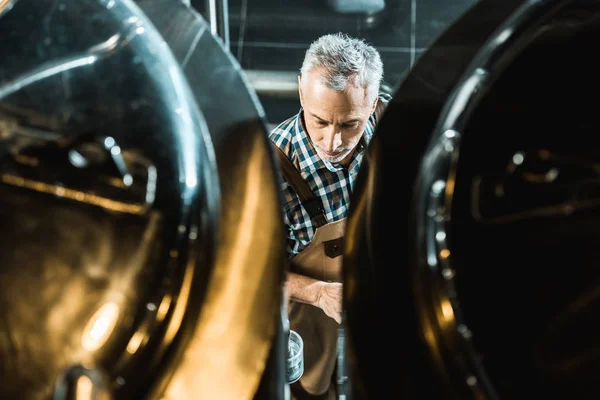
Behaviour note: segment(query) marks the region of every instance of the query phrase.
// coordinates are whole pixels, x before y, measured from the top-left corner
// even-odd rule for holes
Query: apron
[[[344,231],[346,219],[328,223],[319,198],[315,196],[296,168],[279,148],[273,145],[283,176],[292,187],[299,197],[303,206],[309,215],[316,229],[311,243],[291,260],[295,268],[293,272],[322,281],[341,282]],[[333,319],[328,316],[319,308],[308,304],[290,301],[288,312],[290,327],[302,337],[304,345],[304,372],[299,381],[303,389],[311,395],[333,394],[330,389],[338,357],[338,346],[343,346],[343,341],[338,344],[339,332],[343,332],[341,326]],[[343,368],[337,382],[343,386],[345,379]],[[343,357],[343,348],[339,354]]]
[[[304,345],[304,372],[299,381],[305,391],[312,395],[332,394],[331,386],[338,356],[341,365],[338,371],[337,382],[342,393],[335,393],[336,398],[340,395],[345,396],[344,384],[347,379],[346,372],[343,367],[345,355],[344,348],[344,330],[335,320],[327,316],[320,308],[303,303],[290,301],[288,312],[290,327],[302,337]],[[312,192],[295,167],[281,150],[273,142],[273,147],[283,176],[298,195],[302,204],[316,227],[315,234],[310,244],[292,259],[295,268],[293,272],[323,281],[341,282],[341,273],[343,249],[343,241],[346,219],[328,223],[319,200]],[[378,100],[374,115],[376,124],[381,118],[388,104]]]
[[[304,345],[304,375],[299,379],[302,386],[309,394],[318,395],[326,393],[331,385],[337,359],[338,335],[339,324],[335,320],[328,316],[319,308],[308,304],[291,301],[288,308],[288,315],[291,329],[295,331],[302,337]],[[340,282],[343,249],[342,242],[346,219],[326,224],[317,228],[311,243],[301,252],[292,259],[295,268],[293,272],[324,281]]]

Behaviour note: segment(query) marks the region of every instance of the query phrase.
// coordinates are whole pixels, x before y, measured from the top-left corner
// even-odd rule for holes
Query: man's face
[[[299,87],[301,104],[304,110],[304,117],[305,127],[312,142],[320,158],[327,161],[344,165],[348,165],[352,155],[362,135],[369,117],[374,112],[377,100],[373,102],[368,98],[366,88],[356,87],[351,84],[342,92],[334,91],[321,82],[319,71],[315,70],[310,72],[307,76],[299,77]]]

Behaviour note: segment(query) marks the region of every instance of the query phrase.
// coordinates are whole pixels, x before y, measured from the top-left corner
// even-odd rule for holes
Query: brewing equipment
[[[344,281],[350,375],[355,399],[401,398],[406,399],[591,399],[599,396],[595,378],[599,370],[597,354],[598,282],[597,255],[600,147],[595,101],[588,100],[600,91],[599,64],[590,45],[600,39],[600,1],[482,1],[473,7],[433,44],[398,88],[373,139],[355,189],[348,226]],[[387,340],[392,320],[401,327],[400,340]],[[380,365],[381,356],[395,361]]]
[[[229,52],[224,40],[210,33],[210,27],[198,12],[183,3],[160,0],[137,0],[140,8],[158,30],[173,53],[190,85],[196,101],[203,113],[215,152],[221,195],[221,215],[222,227],[218,235],[219,248],[214,269],[225,272],[214,290],[220,301],[214,311],[221,314],[221,321],[229,320],[227,340],[222,340],[221,332],[214,331],[214,337],[204,343],[216,354],[220,354],[217,364],[222,362],[222,357],[230,357],[230,370],[220,367],[221,375],[217,377],[213,369],[204,369],[209,373],[204,384],[212,386],[216,392],[236,381],[244,391],[230,393],[232,398],[283,399],[286,391],[285,364],[287,345],[284,341],[284,321],[287,316],[281,310],[282,294],[279,290],[284,279],[284,238],[278,174],[268,141],[264,111],[238,63]],[[249,306],[240,308],[233,306],[230,291],[238,287],[235,298]],[[250,388],[256,391],[257,377],[261,378],[257,393],[249,393]],[[187,395],[195,399],[200,392],[194,390]],[[198,376],[189,376],[196,382]],[[269,360],[266,365],[259,360]]]
[[[0,336],[0,398],[5,399],[242,399],[288,399],[288,385],[300,376],[302,339],[287,327],[283,289],[285,252],[277,169],[268,142],[262,108],[239,65],[198,14],[183,2],[88,0],[72,1],[22,0],[0,2]],[[347,356],[339,377],[351,399],[596,399],[599,395],[594,379],[598,370],[597,344],[598,272],[595,266],[600,160],[594,95],[600,91],[599,65],[593,50],[600,37],[600,2],[596,0],[503,1],[481,0],[430,46],[397,88],[370,145],[354,189],[344,256],[344,338]],[[401,325],[400,340],[388,337],[391,323]]]
[[[285,383],[278,355],[285,346],[282,341],[281,290],[284,250],[276,174],[263,123],[263,113],[231,57],[208,35],[194,13],[175,15],[183,25],[162,25],[160,20],[130,1],[89,0],[71,1],[20,0],[0,3],[0,257],[2,261],[0,272],[0,395],[3,399],[66,398],[90,399],[100,395],[113,399],[192,398],[277,398]],[[217,86],[222,92],[207,92]]]

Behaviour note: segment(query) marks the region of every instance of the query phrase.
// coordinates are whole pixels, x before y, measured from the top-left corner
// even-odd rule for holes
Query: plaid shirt
[[[278,125],[269,136],[270,140],[284,152],[310,187],[314,195],[318,197],[322,203],[327,221],[334,222],[342,219],[347,216],[352,189],[366,148],[375,130],[376,124],[375,116],[371,115],[362,136],[352,157],[348,168],[320,159],[301,123],[302,113],[302,108],[299,113]],[[287,228],[286,234],[288,255],[291,259],[310,244],[316,230],[309,215],[301,204],[300,198],[287,182],[283,178],[282,187],[284,198],[284,222]],[[391,98],[388,94],[379,94],[379,100],[388,103]]]

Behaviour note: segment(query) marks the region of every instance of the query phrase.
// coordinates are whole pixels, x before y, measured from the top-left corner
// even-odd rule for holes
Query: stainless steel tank
[[[263,112],[245,83],[238,67],[213,38],[202,37],[203,27],[192,12],[176,44],[157,20],[153,20],[132,1],[88,0],[76,1],[17,0],[0,3],[0,285],[0,397],[4,399],[93,398],[135,399],[248,398],[282,388],[277,379],[267,373],[280,344],[281,306],[284,248],[276,174],[263,122]],[[182,39],[190,31],[205,52]],[[212,85],[220,85],[222,92],[210,92]]]
[[[596,399],[600,394],[596,380],[600,367],[598,355],[599,277],[597,260],[600,190],[600,142],[596,96],[600,91],[600,65],[594,50],[600,39],[600,1],[483,1],[479,2],[443,34],[420,59],[408,76],[398,87],[374,137],[356,185],[348,227],[344,272],[348,351],[354,399]]]

